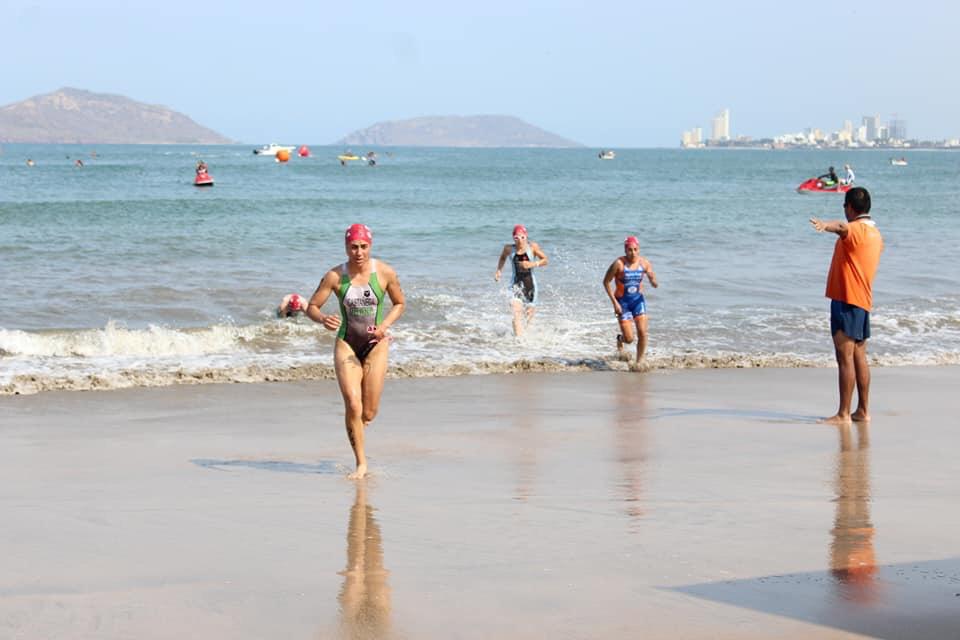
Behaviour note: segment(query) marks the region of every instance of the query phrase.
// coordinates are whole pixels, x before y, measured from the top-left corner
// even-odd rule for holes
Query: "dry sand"
[[[872,426],[842,430],[814,422],[836,409],[835,369],[658,371],[646,374],[587,373],[388,380],[380,416],[367,435],[372,477],[358,484],[344,478],[352,463],[335,383],[199,386],[89,393],[63,392],[0,398],[0,638],[682,638],[858,637],[903,638],[960,638],[960,528],[956,415],[960,367],[874,369]]]

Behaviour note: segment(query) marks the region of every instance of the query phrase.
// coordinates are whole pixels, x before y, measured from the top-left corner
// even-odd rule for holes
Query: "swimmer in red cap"
[[[292,293],[285,296],[278,307],[277,312],[277,317],[282,318],[290,317],[294,316],[298,313],[305,313],[307,304],[305,299],[297,293]]]
[[[504,245],[500,256],[495,274],[495,281],[499,282],[504,264],[509,258],[513,271],[512,285],[513,295],[512,305],[513,309],[513,329],[516,336],[522,335],[526,324],[530,322],[535,312],[537,297],[537,283],[531,269],[548,265],[548,258],[537,243],[528,240],[527,230],[525,226],[518,224],[513,229],[513,243]],[[524,306],[527,310],[524,323]]]
[[[348,436],[355,455],[356,469],[349,477],[357,479],[362,478],[367,474],[367,461],[365,453],[365,429],[377,414],[387,368],[389,343],[387,331],[405,310],[405,298],[395,271],[387,263],[371,258],[372,232],[365,224],[354,224],[347,229],[345,235],[346,262],[331,268],[324,276],[307,306],[306,315],[331,331],[337,331],[334,350],[334,367],[345,407],[345,423]],[[320,309],[332,294],[339,299],[340,313],[325,315]],[[391,307],[386,311],[385,297],[390,297]]]
[[[633,343],[633,328],[636,327],[638,340],[635,366],[640,366],[644,358],[647,343],[648,325],[642,282],[645,275],[654,288],[658,288],[658,281],[650,262],[640,255],[639,242],[637,236],[628,236],[624,241],[624,255],[616,259],[607,270],[603,280],[603,286],[612,303],[621,331],[616,338],[619,355],[624,356],[623,345]],[[616,282],[616,290],[611,286],[611,282]]]

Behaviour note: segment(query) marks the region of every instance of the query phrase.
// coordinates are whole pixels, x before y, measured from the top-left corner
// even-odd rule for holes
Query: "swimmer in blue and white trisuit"
[[[617,337],[618,352],[623,355],[623,345],[633,343],[633,325],[637,328],[638,339],[636,365],[640,364],[644,358],[647,341],[647,331],[648,327],[645,303],[642,287],[642,282],[645,274],[653,288],[658,288],[658,281],[650,262],[639,254],[639,239],[635,236],[628,236],[624,242],[624,255],[616,259],[607,270],[603,280],[603,286],[612,303],[622,332]],[[616,281],[616,291],[610,286],[612,281]]]
[[[495,274],[495,280],[499,282],[504,264],[509,258],[513,271],[512,287],[513,291],[513,325],[514,335],[521,336],[525,327],[522,308],[526,307],[526,325],[530,322],[534,314],[537,300],[537,285],[535,277],[532,272],[533,268],[546,266],[549,260],[537,243],[528,240],[526,228],[522,225],[516,225],[513,230],[514,243],[504,245]]]
[[[356,460],[356,471],[348,477],[360,479],[368,470],[364,444],[365,429],[377,414],[388,362],[389,339],[386,332],[405,310],[405,298],[395,271],[388,264],[371,258],[372,233],[366,225],[355,224],[346,230],[345,243],[348,261],[332,268],[325,274],[307,306],[306,315],[332,331],[337,330],[334,354],[335,371],[345,406],[345,425]],[[325,315],[320,309],[332,293],[339,299],[340,314]],[[384,314],[386,295],[390,298],[392,305],[388,313]]]

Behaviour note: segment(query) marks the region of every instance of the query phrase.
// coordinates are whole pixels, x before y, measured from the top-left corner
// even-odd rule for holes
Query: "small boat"
[[[896,159],[891,158],[890,160],[890,164],[894,166],[906,166],[908,165],[908,161],[904,158]]]
[[[211,187],[215,184],[212,176],[205,172],[201,172],[196,174],[194,182],[194,186],[199,187]]]
[[[285,151],[289,154],[295,150],[296,147],[279,145],[275,143],[270,143],[272,144],[262,146],[258,149],[254,149],[253,152],[255,155],[274,156],[280,151]]]
[[[796,189],[798,193],[811,192],[836,193],[845,193],[851,189],[851,185],[847,184],[841,184],[837,183],[828,185],[818,178],[810,178],[799,185]]]
[[[610,160],[615,159],[616,156],[614,150],[602,150],[598,155],[599,159],[604,160]]]

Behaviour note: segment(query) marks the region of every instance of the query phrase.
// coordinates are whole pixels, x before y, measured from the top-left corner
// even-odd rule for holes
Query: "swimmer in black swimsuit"
[[[504,245],[495,274],[495,280],[499,282],[504,264],[509,259],[513,268],[512,284],[514,295],[512,303],[514,313],[513,326],[515,335],[520,336],[534,315],[537,298],[537,283],[531,269],[548,265],[548,259],[537,243],[528,240],[526,228],[522,225],[515,225],[513,232],[514,243]],[[526,307],[526,323],[524,323],[523,307]]]
[[[307,306],[306,315],[332,331],[337,331],[334,353],[334,362],[337,379],[344,400],[346,429],[355,455],[356,469],[351,478],[363,478],[368,470],[365,452],[365,429],[377,414],[388,362],[389,339],[386,332],[405,310],[405,298],[395,271],[387,263],[369,258],[373,234],[365,225],[355,224],[347,230],[345,240],[348,261],[329,270],[320,283]],[[324,314],[320,309],[332,294],[340,300],[340,314]],[[384,314],[384,297],[389,297],[392,304],[388,312]]]

